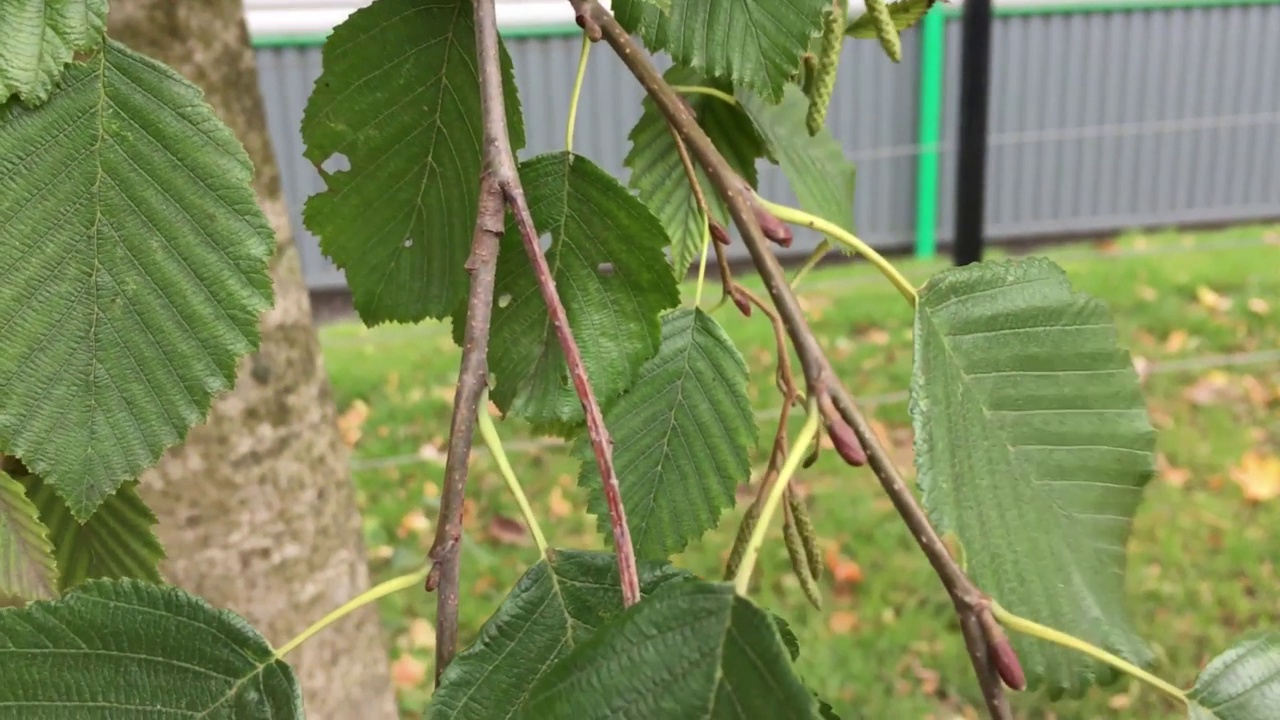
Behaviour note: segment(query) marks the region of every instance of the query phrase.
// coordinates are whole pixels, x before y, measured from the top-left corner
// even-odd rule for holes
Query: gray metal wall
[[[995,19],[986,226],[991,241],[1182,223],[1239,221],[1280,217],[1280,36],[1280,4],[1175,9],[1001,16]],[[902,64],[888,62],[874,41],[848,42],[828,123],[858,169],[855,220],[859,236],[881,249],[905,248],[915,240],[920,58],[918,31],[905,36]],[[260,80],[308,281],[314,289],[343,287],[342,275],[321,254],[300,220],[305,197],[322,189],[318,175],[304,159],[298,129],[307,96],[321,68],[318,48],[260,48]],[[580,41],[578,37],[509,38],[530,142],[523,156],[562,148],[569,99]],[[639,116],[641,91],[611,53],[600,47],[591,55],[574,149],[625,178],[626,134]],[[961,24],[948,21],[937,234],[946,243],[952,231]],[[762,194],[794,203],[780,173],[762,162]],[[816,238],[799,234],[792,250],[807,251]]]

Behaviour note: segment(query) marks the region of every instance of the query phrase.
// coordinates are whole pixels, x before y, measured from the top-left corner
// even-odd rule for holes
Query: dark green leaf
[[[1212,660],[1201,673],[1188,695],[1190,720],[1273,720],[1280,709],[1280,632],[1273,631],[1241,642]]]
[[[214,395],[233,386],[238,359],[259,344],[258,318],[273,299],[268,263],[277,245],[250,186],[253,168],[239,141],[203,101],[200,90],[167,67],[109,40],[101,53],[69,70],[51,100],[33,111],[14,110],[0,128],[0,304],[5,350],[0,356],[0,450],[20,457],[29,469],[57,487],[77,517],[84,519],[126,480],[134,478],[206,417]]]
[[[815,699],[795,675],[771,616],[736,594],[730,585],[690,581],[669,585],[599,629],[540,678],[528,696],[522,717],[545,719],[602,720],[623,718],[677,720],[712,718],[811,719],[816,711]]]
[[[781,100],[784,86],[800,66],[801,56],[809,46],[811,38],[820,32],[826,0],[673,0],[668,14],[644,0],[616,0],[612,5],[616,18],[628,31],[640,36],[646,47],[653,51],[666,50],[678,64],[708,76],[729,81],[733,87],[751,89],[772,102]]]
[[[944,271],[929,281],[920,293],[914,329],[915,351],[911,404],[919,482],[926,509],[940,533],[954,532],[964,547],[970,576],[1010,611],[1104,647],[1136,663],[1147,664],[1151,655],[1128,621],[1124,598],[1126,551],[1133,516],[1154,469],[1154,434],[1128,353],[1117,346],[1116,330],[1103,303],[1072,290],[1064,270],[1046,259],[1036,258],[1001,263],[984,263]],[[1108,682],[1115,674],[1073,650],[1020,635],[1012,639],[1031,687],[1048,684],[1052,695],[1081,692],[1095,676]]]
[[[35,107],[48,99],[65,67],[72,61],[74,53],[92,51],[102,46],[106,24],[107,0],[2,0],[0,7],[0,105],[15,93],[28,107]]]
[[[555,550],[524,574],[497,611],[482,628],[478,639],[449,665],[427,711],[428,720],[488,719],[512,717],[539,676],[607,621],[623,611],[616,557],[612,554],[572,550]],[[692,577],[686,572],[665,564],[641,562],[639,568],[642,594],[649,595],[667,583]]]
[[[888,9],[895,27],[900,31],[908,29],[914,25],[925,16],[937,0],[899,0],[901,1],[888,3]],[[856,19],[848,24],[845,31],[848,36],[864,39],[876,38],[877,34],[874,22],[869,13],[864,13]]]
[[[352,169],[325,175],[327,189],[307,200],[304,216],[308,228],[320,238],[322,250],[345,272],[359,315],[369,326],[386,321],[411,322],[449,316],[469,287],[465,267],[475,223],[482,158],[480,104],[471,1],[379,0],[351,14],[331,35],[322,48],[323,71],[308,102],[302,125],[307,158],[318,166],[334,155],[344,155]],[[509,131],[515,150],[525,143],[522,121],[508,54],[499,46]]]
[[[664,558],[684,549],[688,542],[716,525],[721,511],[734,505],[736,485],[750,481],[750,450],[757,440],[757,431],[747,392],[747,366],[730,338],[710,316],[700,310],[679,309],[662,318],[662,341],[658,353],[642,367],[634,385],[605,410],[605,420],[614,441],[614,460],[635,552],[642,558]],[[579,484],[589,491],[588,509],[599,517],[600,532],[611,538],[608,512],[590,445],[583,436],[574,451],[582,462]]]
[[[691,264],[701,253],[703,223],[699,210],[667,121],[650,98],[645,97],[642,117],[628,135],[632,147],[623,164],[632,170],[629,184],[662,223],[671,241],[673,269],[677,278],[683,279]],[[696,114],[697,121],[735,171],[754,187],[757,182],[755,160],[763,155],[762,142],[753,125],[741,108],[704,94],[692,94],[684,97]],[[727,227],[730,221],[727,209],[700,166],[694,164],[703,196],[711,211],[711,217]],[[731,88],[725,83],[708,81],[694,71],[676,65],[663,76],[671,85],[697,85],[711,87],[731,93]]]
[[[216,610],[201,599],[176,588],[151,585],[136,580],[94,580],[59,600],[37,602],[20,609],[0,609],[0,667],[4,668],[4,681],[0,683],[0,717],[27,720],[95,720],[191,717],[209,720],[239,720],[252,718],[301,719],[304,715],[299,687],[289,666],[277,659],[268,643],[237,614]]]
[[[58,574],[58,590],[62,592],[90,578],[134,578],[159,583],[161,579],[158,568],[165,555],[164,549],[153,532],[158,519],[136,493],[137,481],[129,481],[107,498],[83,524],[76,520],[65,503],[52,488],[32,474],[19,479],[27,489],[27,495],[39,510],[40,521],[48,527],[57,560]]]
[[[523,161],[519,169],[535,225],[541,234],[552,236],[547,259],[598,402],[606,403],[633,383],[643,363],[656,353],[659,343],[659,313],[679,303],[678,287],[661,252],[668,239],[652,212],[607,173],[583,157],[560,151]],[[503,236],[499,257],[489,356],[489,369],[497,378],[491,396],[502,412],[524,417],[540,428],[564,430],[581,423],[584,415],[518,230],[511,223]],[[460,342],[465,325],[461,316],[454,321],[454,338]]]
[[[27,497],[24,486],[5,472],[0,470],[0,597],[24,600],[46,599],[56,596],[57,569],[54,557],[54,548],[48,537],[48,529],[40,522],[38,510]]]
[[[805,120],[808,109],[808,100],[801,89],[793,85],[788,87],[780,104],[771,105],[748,93],[738,92],[738,98],[765,140],[768,156],[782,168],[802,208],[853,233],[853,208],[856,173],[854,166],[846,159],[843,149],[825,126],[814,136],[809,135]]]

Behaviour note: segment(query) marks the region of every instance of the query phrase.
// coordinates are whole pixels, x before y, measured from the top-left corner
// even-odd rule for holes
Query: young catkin
[[[901,43],[899,33],[888,6],[886,0],[865,0],[868,15],[874,24],[877,36],[883,49],[893,62],[899,62],[901,58]]]
[[[806,560],[810,573],[815,580],[821,579],[823,572],[823,565],[821,555],[817,543],[817,536],[803,499],[796,493],[792,487],[788,487],[786,494],[786,499],[790,513],[794,520],[803,548]]]
[[[818,610],[822,610],[822,597],[815,578],[812,574],[805,547],[789,505],[785,510],[783,531],[785,544],[791,561],[793,572],[800,584],[802,590],[809,601]]]
[[[813,71],[809,97],[810,101],[806,118],[806,125],[810,136],[816,135],[824,126],[826,114],[834,91],[836,77],[843,43],[845,26],[845,14],[840,4],[835,3],[825,18],[822,33],[819,40],[819,53]]]

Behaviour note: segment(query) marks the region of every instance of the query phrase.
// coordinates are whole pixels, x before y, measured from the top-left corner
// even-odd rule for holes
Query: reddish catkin
[[[792,244],[793,238],[790,228],[775,216],[757,204],[752,205],[758,223],[765,237],[776,244],[787,249]]]
[[[723,246],[727,246],[731,243],[731,239],[725,227],[716,221],[712,219],[709,223],[710,235],[714,241]]]
[[[752,307],[750,301],[742,294],[738,292],[731,292],[731,298],[736,306],[745,317],[751,317],[752,313]]]
[[[996,669],[1003,682],[1012,690],[1021,691],[1026,688],[1026,679],[1018,657],[1007,637],[1002,636],[989,644],[989,648]]]

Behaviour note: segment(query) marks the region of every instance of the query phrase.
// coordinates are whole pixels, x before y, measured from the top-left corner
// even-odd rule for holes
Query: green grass
[[[1130,592],[1136,625],[1157,651],[1157,672],[1179,685],[1190,685],[1199,667],[1245,629],[1280,625],[1280,499],[1251,506],[1230,473],[1247,452],[1280,454],[1280,361],[1248,365],[1154,373],[1145,384],[1166,468],[1147,490],[1130,548]],[[766,547],[756,600],[790,620],[803,645],[799,668],[806,680],[848,718],[973,718],[981,703],[949,603],[935,577],[868,470],[848,468],[829,452],[797,478],[811,492],[814,521],[836,564],[861,570],[861,581],[833,584],[831,571],[823,576],[824,612],[807,605],[779,542]],[[458,353],[443,323],[368,329],[351,322],[323,328],[321,340],[340,410],[363,401],[370,410],[355,450],[356,477],[374,574],[381,580],[419,566],[431,541]],[[1196,235],[1171,233],[1123,238],[1105,250],[1083,244],[1044,251],[1067,268],[1076,287],[1107,300],[1134,355],[1157,362],[1280,348],[1280,248],[1275,227],[1253,227]],[[905,470],[910,470],[910,430],[903,393],[909,381],[911,314],[899,295],[864,263],[816,270],[800,292],[810,320],[843,380],[868,406]],[[486,452],[473,458],[465,526],[461,613],[463,641],[468,642],[537,554],[532,542],[501,531],[494,519],[520,516]],[[515,466],[552,545],[602,548],[563,445],[532,443],[519,422],[499,423]],[[1162,718],[1177,709],[1146,687],[1124,683],[1054,704],[1041,694],[1015,694],[1013,703],[1020,718]],[[427,665],[427,680],[399,691],[405,717],[418,717],[429,696],[431,641],[421,630],[434,616],[435,598],[413,589],[389,598],[380,606],[398,657],[412,657]],[[765,317],[744,318],[729,304],[716,313],[752,368],[752,402],[760,412],[761,450],[767,449],[778,398],[772,384],[773,336]],[[675,561],[696,572],[718,577],[746,500]],[[899,267],[918,284],[943,264],[904,262]],[[1196,296],[1203,287],[1232,302],[1229,308],[1212,310]],[[1267,236],[1272,244],[1240,245]],[[1272,309],[1260,315],[1258,300]]]

